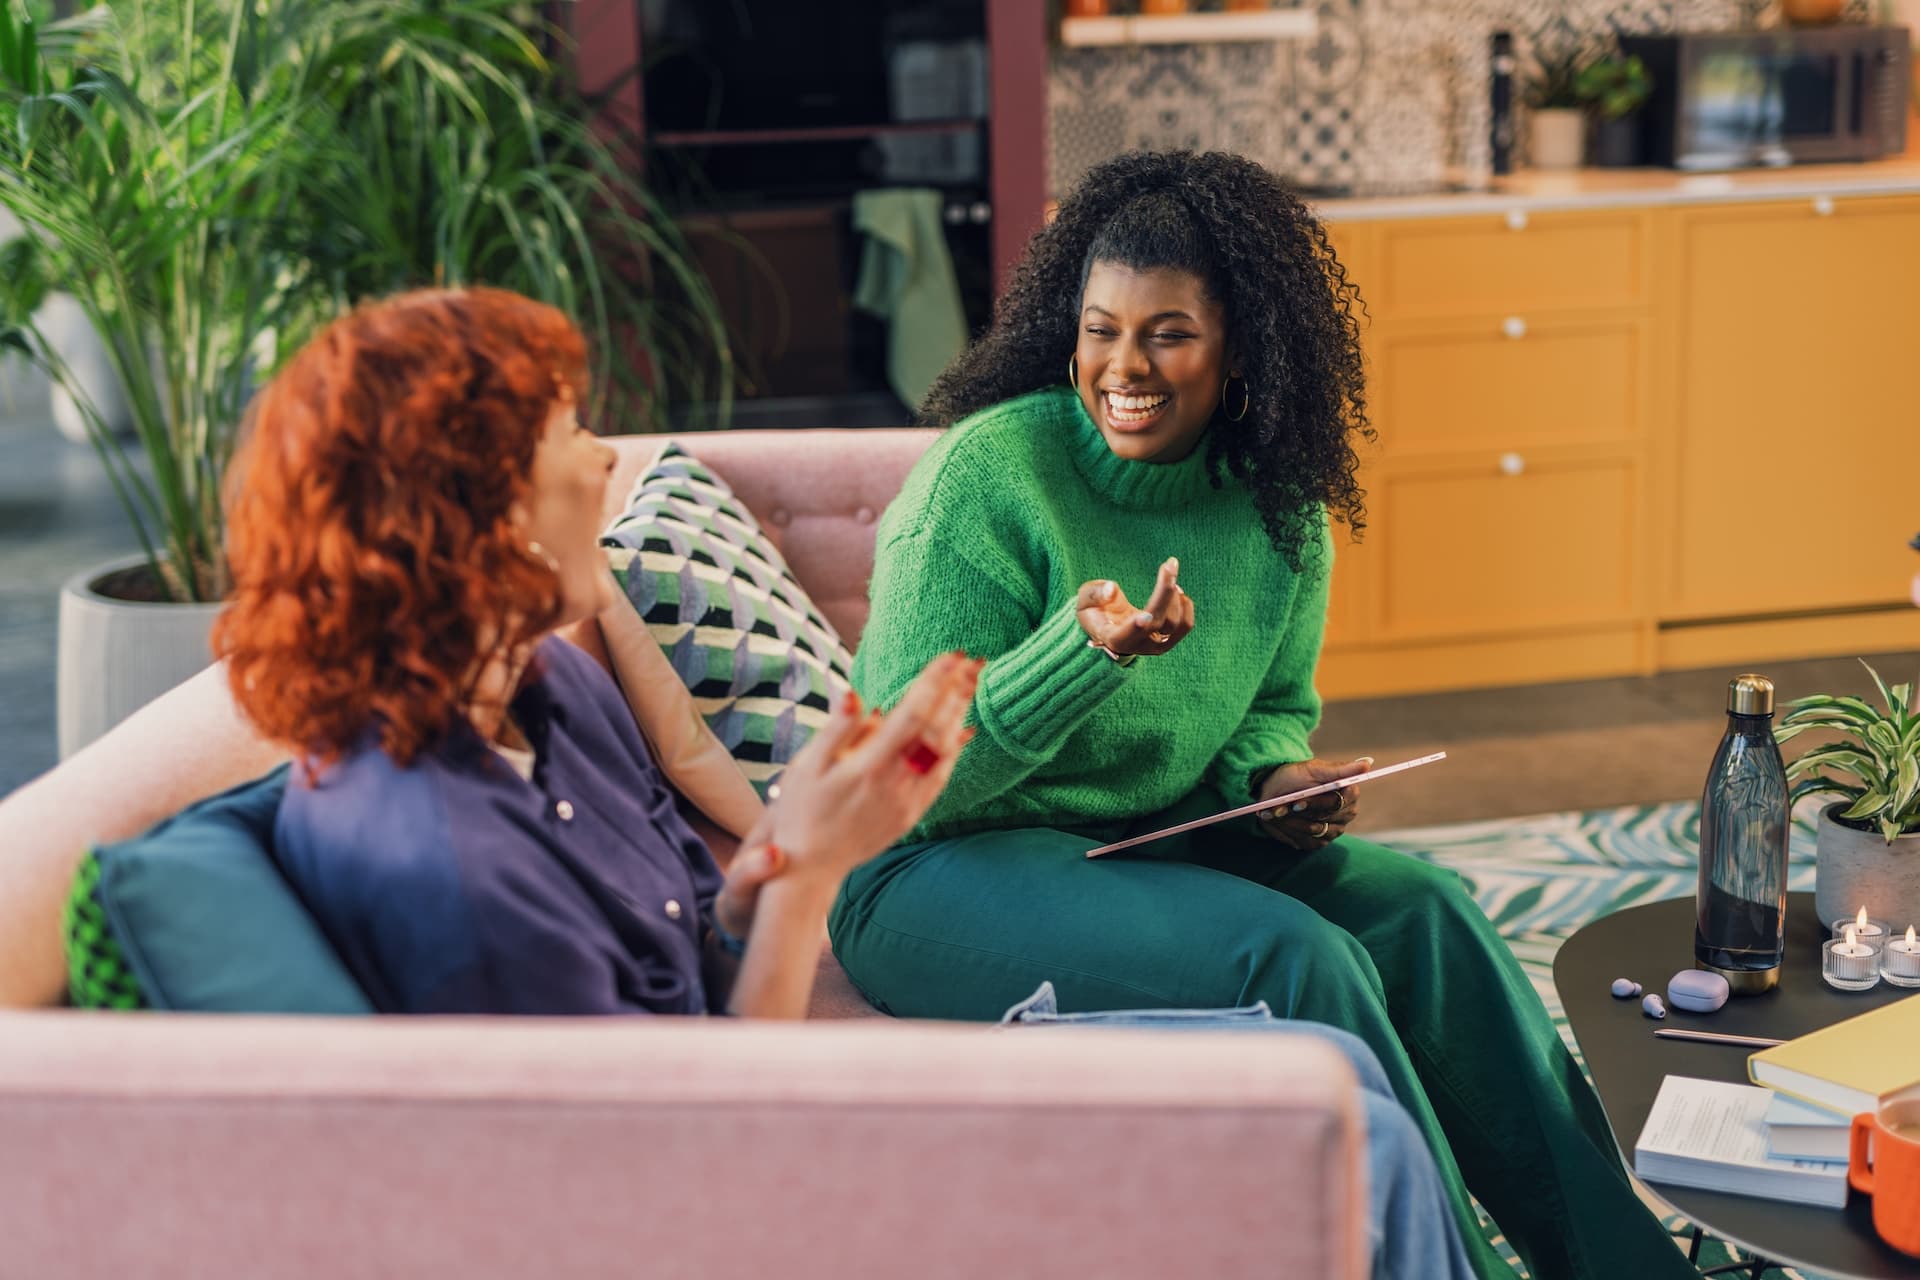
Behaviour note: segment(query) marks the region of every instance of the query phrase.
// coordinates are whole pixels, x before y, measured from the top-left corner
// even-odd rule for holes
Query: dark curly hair
[[[1365,524],[1364,494],[1356,482],[1355,436],[1374,438],[1366,408],[1358,317],[1365,309],[1318,221],[1282,181],[1251,160],[1224,152],[1128,153],[1090,170],[1076,191],[1061,202],[1056,218],[1031,240],[985,334],[951,363],[931,388],[919,416],[928,425],[947,426],[993,404],[1064,381],[1063,370],[1075,345],[1084,283],[1095,260],[1137,269],[1172,268],[1195,274],[1227,316],[1228,343],[1245,378],[1250,409],[1237,423],[1217,411],[1207,438],[1207,459],[1218,487],[1224,472],[1248,482],[1268,535],[1296,572],[1318,537],[1318,507],[1349,526],[1356,540]]]

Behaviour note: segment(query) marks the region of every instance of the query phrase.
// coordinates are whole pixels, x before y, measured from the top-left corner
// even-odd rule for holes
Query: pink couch
[[[65,888],[85,844],[132,834],[173,810],[268,768],[277,757],[237,720],[214,669],[177,688],[0,805],[0,1009],[0,1073],[0,1275],[138,1276],[573,1275],[1233,1275],[1359,1276],[1366,1272],[1361,1116],[1352,1075],[1334,1051],[1288,1037],[1020,1032],[888,1021],[761,1026],[722,1021],[328,1020],[109,1015],[49,1010],[64,988],[58,917]],[[733,432],[684,438],[759,516],[825,613],[852,643],[865,623],[874,521],[932,435],[926,431]],[[813,1007],[816,1019],[871,1012],[827,957]],[[624,498],[646,442],[615,441],[623,456],[609,502]]]

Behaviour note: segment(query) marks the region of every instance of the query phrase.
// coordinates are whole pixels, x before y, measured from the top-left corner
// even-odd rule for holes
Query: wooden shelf
[[[872,137],[918,135],[940,135],[972,132],[985,127],[986,121],[978,119],[897,122],[859,125],[808,127],[785,129],[755,129],[680,131],[662,131],[651,136],[650,142],[665,147],[727,146],[855,141]]]
[[[1240,42],[1304,39],[1318,33],[1317,12],[1304,9],[1241,12],[1213,12],[1172,15],[1123,16],[1064,18],[1061,24],[1061,42],[1070,48],[1157,44]]]

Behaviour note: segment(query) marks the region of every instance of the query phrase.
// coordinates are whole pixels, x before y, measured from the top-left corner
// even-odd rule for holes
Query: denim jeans
[[[1231,1009],[1158,1009],[1061,1014],[1051,982],[1043,982],[1036,992],[1007,1011],[1000,1025],[1140,1027],[1162,1030],[1225,1030],[1314,1037],[1331,1044],[1346,1056],[1361,1084],[1367,1143],[1368,1223],[1374,1280],[1473,1280],[1475,1273],[1467,1255],[1437,1167],[1417,1126],[1394,1097],[1384,1069],[1367,1045],[1357,1036],[1320,1023],[1276,1020],[1265,1002]]]

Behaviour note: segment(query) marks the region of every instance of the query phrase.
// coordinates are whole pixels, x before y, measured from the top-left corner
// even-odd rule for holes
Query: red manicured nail
[[[939,763],[941,755],[921,739],[917,739],[903,751],[907,768],[914,773],[923,775],[932,771]]]
[[[844,696],[841,705],[842,712],[849,716],[858,716],[862,709],[862,702],[857,692],[849,690]]]

